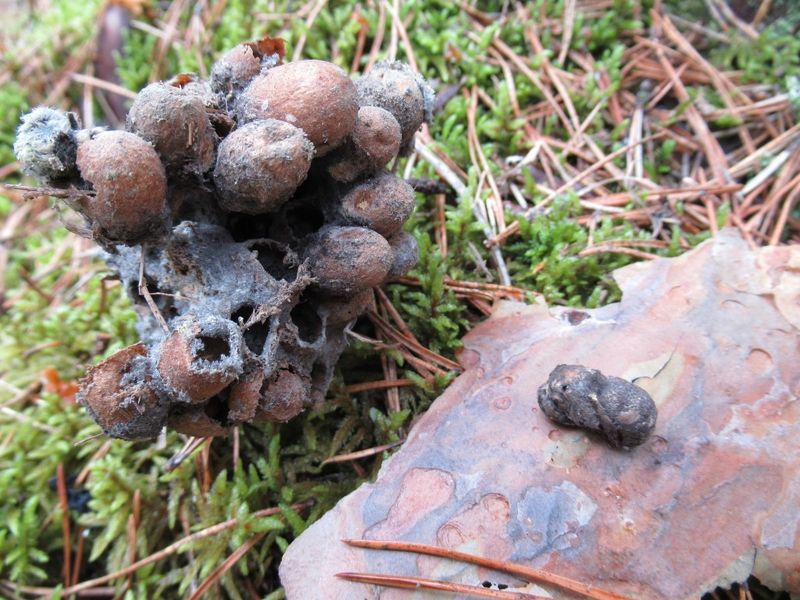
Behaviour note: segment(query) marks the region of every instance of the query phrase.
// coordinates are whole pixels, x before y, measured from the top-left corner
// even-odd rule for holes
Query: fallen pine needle
[[[359,393],[366,391],[400,387],[410,387],[416,385],[416,383],[413,379],[405,379],[385,380],[373,381],[349,385],[345,387],[345,392],[349,394]]]
[[[190,597],[189,600],[200,600],[209,589],[215,583],[256,544],[266,536],[266,532],[255,535],[251,538],[230,555],[226,560],[209,575]]]
[[[398,446],[406,440],[402,439],[390,443],[346,454],[338,455],[327,459],[322,462],[321,465],[350,461],[368,457],[385,451]]]
[[[566,577],[508,562],[478,556],[441,547],[412,542],[371,540],[344,539],[343,542],[349,545],[362,548],[416,553],[431,556],[435,556],[463,562],[514,575],[532,582],[550,584],[566,590],[574,592],[595,600],[628,600],[627,597],[600,589],[592,585],[583,583]]]
[[[365,573],[347,573],[336,573],[336,577],[354,582],[370,584],[402,589],[423,590],[435,590],[453,593],[467,594],[472,596],[510,600],[543,600],[547,597],[518,592],[512,592],[488,589],[478,586],[473,586],[449,582],[443,582],[424,578]]]

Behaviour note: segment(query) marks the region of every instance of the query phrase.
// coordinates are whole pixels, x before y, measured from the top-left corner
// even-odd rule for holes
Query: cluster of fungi
[[[137,306],[140,342],[120,350],[90,370],[81,383],[79,398],[107,435],[127,439],[153,438],[166,426],[193,436],[224,435],[230,426],[251,421],[284,421],[323,400],[345,342],[345,329],[373,303],[373,287],[407,272],[417,260],[416,241],[401,229],[416,204],[412,187],[385,169],[393,159],[411,151],[415,132],[429,117],[433,93],[423,79],[401,62],[380,63],[355,81],[333,63],[316,60],[283,63],[283,42],[269,39],[238,45],[220,58],[207,81],[188,75],[149,85],[138,94],[129,112],[126,131],[81,130],[73,114],[41,107],[23,117],[14,149],[25,171],[50,186],[69,190],[65,202],[81,216]]]

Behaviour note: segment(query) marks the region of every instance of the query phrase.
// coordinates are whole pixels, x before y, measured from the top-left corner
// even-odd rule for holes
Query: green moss
[[[734,31],[729,32],[731,43],[723,44],[709,39],[705,41],[709,47],[703,49],[704,55],[709,54],[713,63],[721,69],[742,71],[745,80],[765,84],[786,84],[786,77],[797,76],[800,71],[800,39],[797,35],[797,27],[800,22],[800,6],[792,0],[774,0],[765,20],[766,24],[755,39],[736,35]],[[692,0],[668,0],[666,4],[672,13],[702,24],[714,30],[719,30],[718,24],[709,12],[706,4]],[[754,14],[758,4],[749,5],[742,6]]]
[[[746,81],[764,83],[773,83],[784,84],[787,77],[800,75],[800,40],[795,31],[796,24],[800,21],[800,10],[795,6],[793,18],[781,19],[767,26],[755,40],[738,38],[730,45],[720,45],[714,50],[713,57],[717,63],[731,70],[741,70]]]
[[[0,165],[11,163],[14,159],[12,147],[14,141],[16,129],[19,123],[19,115],[30,109],[28,102],[23,89],[17,82],[10,82],[0,87]]]

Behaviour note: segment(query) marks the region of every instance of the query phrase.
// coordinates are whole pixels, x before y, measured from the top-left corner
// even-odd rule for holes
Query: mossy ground
[[[327,458],[402,440],[411,424],[456,374],[439,367],[411,362],[401,343],[381,350],[355,338],[343,357],[326,406],[283,425],[247,425],[230,438],[208,441],[171,471],[167,466],[186,441],[174,432],[153,443],[107,440],[73,399],[74,383],[87,367],[136,340],[131,306],[87,242],[67,233],[58,219],[70,217],[45,199],[24,201],[14,192],[0,196],[0,544],[0,596],[59,595],[63,586],[114,573],[190,534],[234,518],[235,524],[102,585],[112,597],[141,598],[189,596],[210,580],[209,597],[282,597],[275,569],[285,546],[345,494],[375,474],[387,452],[354,461],[322,464]],[[539,294],[552,303],[591,307],[619,299],[610,272],[642,256],[635,253],[591,252],[607,242],[668,257],[693,246],[730,218],[731,206],[715,199],[701,227],[688,202],[662,223],[629,217],[645,204],[634,196],[614,211],[589,211],[573,187],[555,196],[538,218],[528,221],[514,205],[511,183],[531,207],[549,198],[535,169],[513,169],[534,145],[525,130],[529,124],[553,139],[569,139],[557,116],[531,114],[546,98],[529,77],[496,57],[495,37],[539,73],[546,57],[567,75],[580,69],[574,58],[529,49],[532,24],[546,49],[563,36],[565,0],[538,1],[527,4],[528,19],[506,17],[517,8],[504,1],[477,3],[495,22],[483,24],[459,4],[433,0],[378,4],[341,1],[296,7],[293,3],[231,0],[220,14],[205,5],[133,2],[135,25],[125,32],[117,69],[122,86],[133,91],[155,79],[186,71],[206,75],[216,55],[237,43],[267,34],[285,38],[291,58],[302,44],[302,56],[329,60],[359,71],[374,57],[411,58],[442,94],[452,94],[429,126],[430,135],[467,185],[463,194],[418,195],[419,205],[407,228],[418,238],[422,256],[410,282],[388,284],[385,296],[422,345],[450,360],[455,357],[463,334],[484,317],[492,296],[471,295],[450,282],[498,283],[474,204],[493,207],[488,177],[501,183],[506,221],[519,223],[519,232],[501,249],[511,281],[527,299]],[[97,32],[101,3],[52,0],[33,13],[19,8],[0,39],[4,65],[0,77],[0,173],[16,182],[11,145],[20,113],[45,101],[82,112],[84,121],[105,122],[103,107],[68,73],[90,69],[91,43]],[[629,120],[614,124],[604,108],[621,88],[629,50],[651,25],[648,0],[579,1],[570,44],[577,56],[590,57],[607,82],[570,85],[570,96],[581,123],[603,104],[585,128],[607,155],[624,146]],[[788,88],[800,72],[795,13],[748,38],[728,30],[730,42],[708,42],[708,55],[717,68],[743,70],[747,78]],[[643,165],[647,177],[668,187],[678,183],[672,174],[679,161],[674,141],[661,138],[651,144]],[[397,165],[398,173],[438,182],[440,173],[418,157]],[[557,146],[554,164],[562,169],[561,183],[583,165]],[[408,380],[402,388],[354,391],[359,383],[396,378]],[[255,536],[260,536],[244,556],[219,576],[214,570]],[[718,107],[724,105],[709,86],[698,84],[689,92]],[[354,328],[365,340],[381,334],[368,318]],[[68,486],[69,508],[65,516],[57,488],[59,478]],[[713,30],[717,27],[698,1],[691,5]],[[794,211],[782,239],[796,239]],[[64,574],[66,538],[73,572]],[[157,32],[173,32],[169,44],[161,44]],[[381,25],[385,39],[370,52]],[[610,193],[627,189],[614,181]],[[271,516],[254,513],[275,506]],[[624,155],[613,163],[626,168]],[[719,128],[737,125],[722,119]]]

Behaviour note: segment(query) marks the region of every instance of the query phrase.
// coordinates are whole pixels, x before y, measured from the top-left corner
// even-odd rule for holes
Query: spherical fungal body
[[[410,153],[414,135],[423,123],[430,120],[434,95],[433,91],[423,78],[404,63],[397,61],[379,63],[368,73],[356,82],[360,106],[375,106],[385,109],[393,115],[399,124],[402,132],[401,153],[406,154]]]
[[[255,214],[272,212],[293,195],[297,188],[306,178],[314,152],[313,146],[302,130],[288,123],[272,119],[265,119],[251,122],[239,128],[226,137],[220,145],[214,175],[214,181],[219,192],[220,205],[227,210]]]
[[[270,69],[254,79],[242,93],[237,102],[237,115],[241,124],[255,120],[272,118],[288,122],[303,130],[314,145],[317,156],[323,156],[341,144],[354,127],[358,110],[357,94],[353,83],[342,69],[328,62],[316,60],[309,60],[290,63]]]
[[[201,175],[210,169],[213,163],[215,147],[217,138],[207,114],[202,97],[191,90],[164,83],[153,83],[139,92],[128,113],[127,126],[129,130],[152,144],[165,166],[171,171],[179,173],[184,172]]]
[[[105,131],[81,143],[77,149],[76,163],[82,179],[92,185],[95,195],[86,197],[80,204],[81,211],[101,235],[113,241],[137,242],[152,235],[163,227],[165,219],[167,186],[165,170],[154,148],[146,141],[132,133],[121,131]]]

